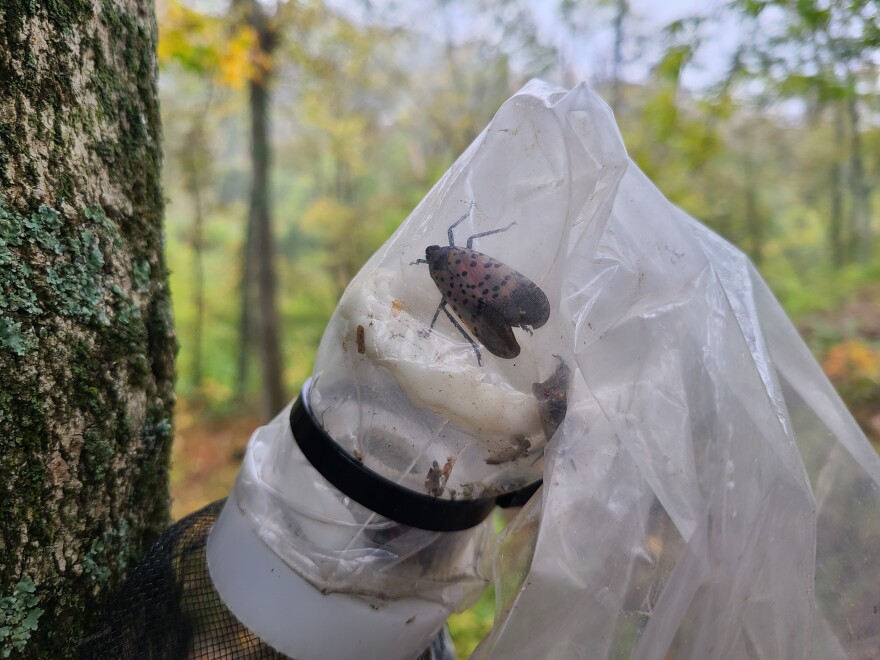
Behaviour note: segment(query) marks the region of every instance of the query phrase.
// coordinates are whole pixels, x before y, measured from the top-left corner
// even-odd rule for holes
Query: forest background
[[[167,249],[179,346],[175,443],[172,472],[173,515],[176,519],[229,492],[250,432],[293,398],[311,371],[318,342],[346,284],[488,122],[503,101],[531,77],[540,77],[568,88],[586,79],[613,108],[629,154],[668,198],[745,251],[768,282],[872,442],[880,443],[880,264],[876,251],[880,130],[878,3],[865,0],[748,0],[652,3],[633,0],[536,1],[376,0],[259,2],[255,0],[158,0],[160,89],[164,136]],[[450,621],[460,654],[465,658],[492,623],[492,596],[488,593],[475,607]]]

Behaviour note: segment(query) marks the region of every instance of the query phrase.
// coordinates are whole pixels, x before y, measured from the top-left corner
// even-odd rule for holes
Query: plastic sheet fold
[[[577,368],[565,421],[547,448],[543,489],[506,531],[496,555],[497,621],[475,658],[874,658],[880,648],[880,489],[880,461],[755,269],[741,252],[671,204],[625,155],[614,120],[603,102],[583,85],[560,98],[529,85],[519,94],[539,96],[567,127],[565,149],[605,171],[588,190],[581,190],[567,216],[547,219],[569,228],[558,295],[565,333],[559,350],[570,350]],[[531,182],[538,189],[550,176]]]

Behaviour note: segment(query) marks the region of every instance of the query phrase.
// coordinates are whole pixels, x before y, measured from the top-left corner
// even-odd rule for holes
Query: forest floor
[[[172,500],[172,518],[177,520],[191,512],[217,499],[227,496],[231,489],[238,471],[249,438],[261,422],[255,413],[211,414],[200,411],[185,401],[179,401],[175,413],[176,434],[172,452],[171,486]]]

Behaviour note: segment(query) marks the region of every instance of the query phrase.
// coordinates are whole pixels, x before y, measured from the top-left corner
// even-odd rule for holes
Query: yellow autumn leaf
[[[234,29],[222,18],[202,13],[187,7],[178,0],[164,0],[157,9],[157,17],[159,28],[158,56],[160,65],[165,66],[174,63],[190,71],[215,78],[221,85],[240,90],[249,80],[262,80],[273,65],[271,57],[260,49],[255,30],[250,26],[238,24]]]
[[[258,47],[256,33],[251,27],[243,26],[237,30],[227,42],[225,47],[220,55],[219,62],[218,80],[223,84],[234,89],[241,89],[250,80],[254,77],[254,64],[252,54]]]

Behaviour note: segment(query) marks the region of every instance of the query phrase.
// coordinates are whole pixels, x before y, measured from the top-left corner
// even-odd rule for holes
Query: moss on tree
[[[100,612],[100,603],[168,521],[167,471],[172,433],[174,343],[163,251],[160,135],[155,56],[156,29],[151,4],[127,0],[5,0],[0,7],[0,599],[14,597],[19,584],[29,585],[28,602],[39,603],[40,617],[15,614],[22,627],[12,657],[65,657],[72,654],[82,634]]]

